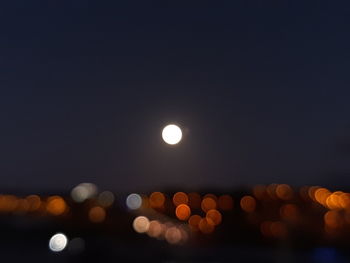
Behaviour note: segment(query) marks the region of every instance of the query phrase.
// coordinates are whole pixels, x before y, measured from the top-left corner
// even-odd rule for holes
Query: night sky
[[[149,1],[100,1],[73,0],[69,1],[8,1],[0,7],[0,121],[0,179],[2,188],[23,189],[68,189],[79,182],[93,182],[103,188],[123,191],[161,189],[168,187],[188,188],[215,187],[222,189],[259,183],[322,184],[335,184],[350,185],[347,175],[350,171],[350,102],[350,33],[350,3],[343,5],[334,1],[309,1],[237,1]],[[161,139],[161,130],[164,125],[173,122],[184,128],[184,140],[177,147],[168,147]]]

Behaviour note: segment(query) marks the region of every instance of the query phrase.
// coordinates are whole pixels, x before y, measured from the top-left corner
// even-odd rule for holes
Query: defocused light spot
[[[267,193],[266,192],[266,186],[262,185],[257,185],[253,187],[253,193],[256,198],[260,200],[264,199],[265,198]]]
[[[314,196],[317,202],[325,206],[327,206],[326,201],[328,197],[329,196],[331,195],[330,191],[328,189],[324,188],[318,188],[315,192]]]
[[[108,207],[112,205],[115,199],[114,194],[112,192],[108,191],[103,191],[105,192],[100,193],[98,197],[98,201],[100,205],[104,207]]]
[[[186,204],[187,206],[188,202],[188,197],[186,193],[182,192],[178,192],[174,194],[173,198],[173,202],[175,206],[177,206],[181,204]]]
[[[189,202],[189,206],[193,209],[199,209],[201,206],[201,197],[198,193],[192,192],[194,193],[190,193],[188,194]]]
[[[266,189],[266,191],[268,195],[272,200],[276,200],[277,199],[276,190],[276,189],[278,185],[276,184],[270,184]]]
[[[139,216],[135,218],[133,222],[133,226],[134,230],[138,233],[146,233],[148,231],[150,223],[148,218],[144,216]]]
[[[66,203],[61,196],[53,196],[48,199],[46,208],[48,212],[52,214],[53,215],[60,215],[64,213],[66,211],[67,207]]]
[[[341,194],[339,202],[341,207],[344,209],[349,209],[350,207],[350,194],[348,193],[344,193],[342,194]]]
[[[207,197],[202,200],[201,207],[204,212],[206,212],[212,209],[216,209],[217,203],[216,205],[216,201],[213,198],[209,197]]]
[[[182,132],[180,128],[177,125],[171,124],[165,127],[162,132],[162,137],[164,141],[168,144],[172,145],[176,144],[180,142],[182,138]]]
[[[26,197],[27,202],[28,200],[29,206],[29,211],[35,211],[39,210],[39,209],[41,205],[41,200],[39,196],[37,195],[30,195]]]
[[[193,215],[189,218],[188,222],[190,226],[191,226],[193,230],[197,230],[198,228],[199,223],[201,220],[202,219],[201,216],[197,215]]]
[[[322,187],[319,186],[311,186],[308,190],[308,194],[311,200],[312,200],[316,201],[315,196],[315,192],[320,188]]]
[[[255,199],[251,196],[245,196],[241,199],[240,203],[242,210],[244,210],[246,212],[254,212],[256,207],[256,203]]]
[[[171,244],[176,244],[180,242],[182,237],[182,235],[181,231],[177,228],[173,226],[167,229],[165,235],[166,240]]]
[[[139,209],[141,207],[142,203],[142,199],[140,195],[135,193],[129,194],[126,200],[126,204],[129,209],[134,210]]]
[[[292,204],[285,204],[287,205],[283,205],[280,209],[280,214],[283,219],[293,221],[297,220],[299,212],[298,207],[296,205]]]
[[[203,199],[208,198],[212,198],[216,203],[218,201],[218,197],[216,195],[209,193],[207,194],[205,194],[203,198]]]
[[[219,209],[224,210],[222,211],[227,211],[232,210],[233,206],[233,200],[231,196],[229,195],[223,195],[219,197],[218,201],[218,205]]]
[[[89,210],[89,218],[92,222],[97,223],[103,222],[105,220],[106,214],[105,209],[101,207],[97,206],[92,208]]]
[[[209,224],[218,225],[220,224],[222,220],[222,216],[220,212],[214,209],[207,211],[206,217],[207,221]]]
[[[164,228],[161,223],[160,223],[156,220],[152,220],[149,224],[149,225],[147,233],[150,237],[156,238],[160,238],[162,236],[164,229]]]
[[[326,204],[329,209],[340,209],[342,208],[341,203],[342,196],[343,192],[339,191],[337,191],[328,196],[326,200]]]
[[[178,205],[175,212],[177,217],[179,220],[183,220],[183,221],[188,219],[190,217],[191,213],[191,211],[188,205],[184,204],[179,204],[181,205]]]
[[[309,191],[309,187],[307,186],[302,186],[299,191],[300,196],[306,201],[310,200]]]
[[[340,215],[337,211],[328,211],[324,216],[324,221],[327,227],[333,228],[337,228],[341,226],[342,222],[342,219]]]
[[[285,184],[281,184],[276,187],[276,194],[278,197],[279,198],[283,200],[289,200],[293,198],[293,191],[291,187],[289,185]]]
[[[15,210],[18,204],[18,198],[16,196],[10,195],[1,195],[0,198],[0,210],[6,212],[11,212]]]
[[[162,208],[164,206],[165,198],[164,194],[160,192],[154,192],[150,195],[149,200],[150,204],[152,208]]]
[[[26,213],[29,209],[29,205],[30,207],[28,200],[26,199],[19,199],[17,203],[16,212],[19,213]]]
[[[61,233],[57,233],[50,238],[49,243],[49,247],[51,251],[55,252],[59,252],[65,249],[66,246],[68,241],[67,237],[63,234]]]
[[[198,226],[201,232],[205,234],[209,234],[213,232],[215,229],[214,225],[207,222],[209,221],[205,218],[202,218],[199,223]]]
[[[94,184],[90,183],[82,183],[72,189],[71,194],[72,199],[77,202],[84,202],[85,200],[90,198],[96,195],[97,193],[97,188]]]

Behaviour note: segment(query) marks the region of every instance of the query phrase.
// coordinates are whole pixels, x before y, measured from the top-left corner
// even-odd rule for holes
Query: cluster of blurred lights
[[[316,186],[304,186],[297,191],[287,184],[271,184],[269,185],[256,185],[248,192],[241,194],[237,197],[237,211],[251,224],[255,225],[264,237],[281,239],[287,237],[290,231],[301,226],[307,220],[311,221],[318,218],[323,225],[326,234],[339,234],[350,226],[350,193],[339,191],[332,191],[324,187]],[[119,204],[121,208],[126,205],[127,209],[137,216],[132,223],[133,228],[137,233],[146,234],[152,238],[163,239],[172,244],[183,244],[189,237],[214,233],[223,222],[232,223],[224,219],[230,213],[231,217],[235,202],[230,194],[218,195],[210,193],[205,194],[178,192],[167,194],[157,191],[148,195],[132,193],[127,196],[124,204]],[[57,216],[61,219],[70,217],[74,208],[80,205],[83,209],[83,215],[92,223],[101,223],[106,221],[107,217],[111,215],[110,210],[114,208],[115,197],[113,193],[109,191],[98,192],[97,186],[90,183],[82,183],[73,188],[71,192],[71,199],[62,197],[58,195],[46,196],[30,195],[23,197],[6,194],[0,195],[0,212],[21,215],[28,213],[33,213],[39,215]],[[59,245],[64,243],[62,234],[51,240],[49,246],[52,251],[60,250]]]
[[[168,213],[172,208],[176,217],[183,224],[194,232],[200,232],[206,234],[212,233],[215,229],[222,221],[222,215],[220,211],[229,211],[233,209],[233,198],[229,195],[222,195],[218,197],[213,194],[207,194],[202,197],[200,194],[193,192],[188,194],[183,192],[177,192],[173,194],[172,198],[168,198],[164,193],[158,192],[152,192],[149,196],[142,199],[140,195],[136,194],[130,194],[127,198],[126,202],[129,209],[139,209],[143,203],[144,207],[153,209],[158,212],[164,213]],[[153,222],[155,229],[161,229],[156,222]],[[161,231],[152,230],[150,236]],[[170,233],[176,233],[176,231],[171,228]],[[139,232],[135,226],[134,227],[135,231]],[[144,220],[143,216],[140,220]],[[168,242],[171,243],[178,243],[176,242]]]
[[[139,216],[134,219],[133,224],[133,229],[138,233],[142,234],[146,234],[150,237],[155,238],[160,240],[164,239],[170,244],[181,244],[187,241],[188,237],[188,234],[184,226],[180,224],[175,224],[170,222],[162,223],[157,220],[150,220],[145,216]]]
[[[72,199],[75,201],[79,203],[83,202],[88,199],[93,197],[96,195],[98,190],[97,189],[96,185],[95,185],[91,183],[81,183],[72,189],[71,194]]]

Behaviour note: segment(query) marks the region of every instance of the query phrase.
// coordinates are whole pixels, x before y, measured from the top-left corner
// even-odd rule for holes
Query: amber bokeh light
[[[182,204],[186,204],[187,205],[189,200],[187,194],[183,192],[178,192],[174,194],[173,198],[173,202],[175,206],[178,206]]]
[[[240,202],[241,208],[246,212],[254,212],[256,207],[256,203],[255,199],[251,196],[247,196],[249,195],[242,197],[241,201]]]
[[[159,192],[154,192],[150,195],[149,200],[150,206],[153,208],[163,208],[165,201],[165,197],[163,193]]]
[[[191,213],[191,210],[188,205],[184,204],[180,204],[179,207],[178,205],[175,212],[178,219],[181,220],[185,221],[186,220],[190,217]]]

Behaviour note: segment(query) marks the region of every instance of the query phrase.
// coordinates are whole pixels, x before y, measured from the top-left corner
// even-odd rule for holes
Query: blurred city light
[[[142,199],[140,195],[135,193],[131,193],[133,194],[128,195],[126,199],[126,204],[129,209],[134,210],[139,209],[141,207],[142,203]]]
[[[133,222],[133,226],[134,230],[138,233],[146,233],[148,231],[150,223],[148,218],[144,216],[139,216],[135,218]]]
[[[62,233],[57,233],[50,238],[49,243],[49,247],[51,251],[56,252],[60,252],[65,249],[66,245],[67,247],[68,240],[66,236]]]

